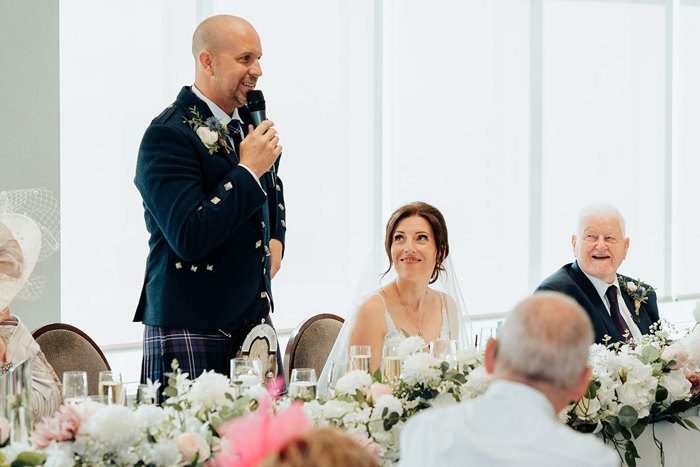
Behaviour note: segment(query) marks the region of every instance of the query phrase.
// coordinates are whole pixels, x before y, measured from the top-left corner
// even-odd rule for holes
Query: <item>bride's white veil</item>
[[[353,328],[358,308],[373,294],[396,279],[396,274],[393,267],[386,275],[382,276],[389,266],[389,261],[383,246],[376,245],[368,259],[359,282],[351,308],[321,373],[318,380],[318,393],[322,396],[326,395],[330,386],[346,371],[349,336],[351,328]],[[452,261],[449,254],[442,263],[445,270],[440,272],[438,278],[434,283],[429,285],[431,289],[446,293],[452,300],[448,308],[448,315],[452,339],[456,339],[461,349],[471,345],[471,325]],[[452,309],[456,303],[456,310]]]

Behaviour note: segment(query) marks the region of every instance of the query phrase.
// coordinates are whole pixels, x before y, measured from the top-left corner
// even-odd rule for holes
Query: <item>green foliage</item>
[[[19,454],[15,460],[9,465],[12,467],[23,467],[43,465],[47,457],[46,455],[36,452],[30,452],[26,451]]]

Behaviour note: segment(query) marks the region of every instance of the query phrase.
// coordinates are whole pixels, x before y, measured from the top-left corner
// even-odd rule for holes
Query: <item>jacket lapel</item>
[[[576,261],[572,264],[571,271],[575,281],[581,288],[595,308],[592,312],[599,319],[604,323],[607,333],[614,341],[622,339],[606,307],[596,289],[588,278],[579,267]]]
[[[642,334],[646,334],[649,332],[649,328],[652,323],[644,309],[645,305],[641,304],[638,316],[635,312],[635,308],[633,300],[624,288],[624,286],[621,286],[621,291],[623,298],[633,320]],[[632,279],[618,274],[618,278],[622,278],[625,282]]]

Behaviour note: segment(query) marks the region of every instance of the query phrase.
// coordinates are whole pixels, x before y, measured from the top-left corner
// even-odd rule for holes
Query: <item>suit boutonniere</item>
[[[228,153],[232,150],[227,141],[228,132],[227,128],[220,123],[213,115],[204,121],[194,106],[189,109],[193,117],[190,119],[184,119],[184,123],[187,123],[195,132],[202,142],[207,148],[210,155],[222,148]]]
[[[654,287],[644,286],[644,283],[639,278],[636,282],[631,280],[627,282],[622,276],[618,276],[618,281],[620,285],[630,297],[633,300],[635,308],[634,310],[636,315],[639,316],[639,311],[641,304],[646,302],[648,299],[648,294],[655,291]]]

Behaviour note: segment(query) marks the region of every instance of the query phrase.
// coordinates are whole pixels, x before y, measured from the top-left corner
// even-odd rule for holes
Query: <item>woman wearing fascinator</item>
[[[388,266],[384,265],[382,273],[378,274],[376,265],[370,268],[376,271],[367,275],[371,284],[361,286],[354,310],[345,322],[319,379],[319,390],[321,394],[326,393],[327,385],[335,380],[337,375],[345,370],[349,346],[362,345],[369,346],[371,350],[371,372],[380,366],[383,346],[390,344],[398,346],[407,335],[419,336],[427,343],[438,339],[458,341],[458,345],[465,347],[469,345],[466,310],[449,256],[448,232],[444,218],[438,209],[424,202],[415,202],[398,208],[391,216],[387,224],[384,245]]]
[[[16,363],[20,362],[29,356],[34,356],[32,374],[32,414],[35,421],[45,416],[52,415],[58,408],[61,402],[61,383],[29,331],[17,316],[11,315],[8,306],[14,298],[23,296],[28,298],[36,293],[37,285],[29,279],[37,261],[55,251],[55,242],[47,241],[43,246],[41,228],[38,223],[26,215],[13,212],[18,203],[23,205],[27,202],[35,202],[38,209],[46,209],[38,206],[52,198],[48,192],[41,190],[17,190],[0,193],[0,374],[4,374]],[[20,209],[19,212],[32,212],[32,209]],[[41,196],[41,202],[37,202],[35,196]]]

